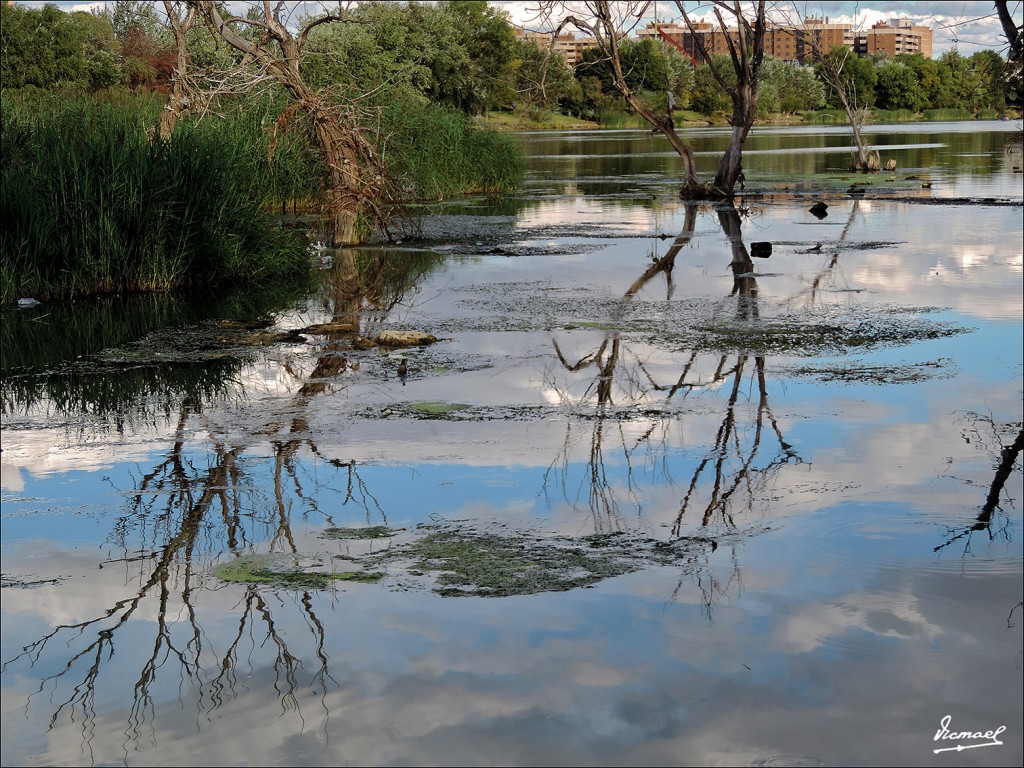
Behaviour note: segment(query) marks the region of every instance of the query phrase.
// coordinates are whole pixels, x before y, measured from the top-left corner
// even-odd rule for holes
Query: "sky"
[[[797,0],[793,2],[776,2],[768,4],[788,8],[790,15],[826,17],[833,23],[849,23],[858,29],[868,29],[875,23],[896,18],[907,18],[933,28],[933,56],[937,57],[955,47],[964,55],[970,55],[978,50],[989,48],[1004,51],[1005,43],[991,0],[866,0],[859,2],[852,0]],[[505,11],[513,23],[532,29],[546,29],[538,18],[539,0],[490,0],[490,4]],[[649,10],[642,20],[679,20],[679,14],[675,2],[651,2]],[[100,8],[106,3],[96,0],[92,2],[60,2],[54,3],[66,11]],[[328,6],[336,8],[337,2],[308,2],[289,3],[299,11],[314,13]],[[1015,19],[1020,23],[1024,14],[1024,0],[1015,0],[1010,7]],[[696,9],[698,16],[702,15],[699,6],[707,6],[707,2],[686,1],[687,10]],[[245,15],[244,8],[249,4],[240,0],[229,0],[228,4]],[[582,8],[583,3],[570,1],[557,4],[570,10]],[[43,2],[22,2],[29,6],[41,6]]]

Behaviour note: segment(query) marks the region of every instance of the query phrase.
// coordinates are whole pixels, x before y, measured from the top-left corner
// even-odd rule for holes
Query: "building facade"
[[[814,48],[826,52],[837,46],[844,46],[863,56],[879,53],[894,56],[903,53],[919,53],[930,59],[932,51],[932,29],[914,24],[908,19],[893,19],[888,23],[877,23],[868,32],[857,35],[850,24],[830,22],[829,17],[821,18],[808,17],[802,24],[786,25],[771,25],[766,32],[764,44],[765,54],[777,59],[808,64],[812,61]],[[700,43],[712,55],[729,53],[727,37],[735,41],[739,38],[734,27],[723,31],[717,24],[702,21],[694,24],[692,29],[675,22],[650,22],[636,34],[641,39],[653,39],[671,43],[695,59],[699,59]]]
[[[573,32],[567,32],[555,36],[553,50],[563,55],[568,66],[573,67],[582,60],[583,51],[588,47],[596,45],[595,41],[590,37],[577,38]],[[552,44],[552,34],[548,32],[537,32],[529,31],[516,27],[514,31],[517,37],[533,42],[544,51]]]
[[[857,54],[863,56],[882,53],[892,56],[903,54],[920,54],[926,58],[932,58],[932,31],[930,27],[915,25],[910,19],[902,18],[874,24],[871,29],[857,37],[854,49]]]
[[[863,56],[881,53],[891,56],[902,54],[920,54],[927,58],[932,56],[932,31],[930,27],[918,25],[904,18],[877,23],[867,32],[856,34],[850,24],[830,22],[828,17],[820,18],[808,17],[803,23],[792,25],[770,25],[765,35],[764,48],[766,55],[780,60],[811,64],[815,48],[824,53],[838,46],[844,46]],[[674,46],[695,61],[699,61],[701,46],[711,55],[729,55],[728,39],[739,41],[736,28],[722,29],[719,25],[704,21],[694,22],[692,29],[681,23],[655,21],[638,30],[637,37],[641,40],[653,40]],[[572,32],[557,35],[553,49],[563,54],[568,65],[572,68],[580,61],[585,48],[595,45],[595,41],[588,37],[577,38]],[[541,49],[551,45],[552,33],[532,32],[516,28],[517,36],[535,42]]]

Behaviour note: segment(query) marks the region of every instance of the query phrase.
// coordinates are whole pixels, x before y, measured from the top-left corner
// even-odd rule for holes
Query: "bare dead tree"
[[[631,108],[652,126],[652,130],[665,136],[676,153],[682,158],[684,178],[680,194],[685,199],[730,199],[742,173],[742,148],[755,118],[761,66],[764,54],[765,16],[765,0],[756,0],[750,13],[744,13],[739,0],[712,0],[707,4],[713,11],[726,41],[737,84],[727,83],[712,67],[715,77],[733,100],[732,134],[729,146],[721,158],[713,183],[702,185],[697,176],[693,150],[676,132],[670,114],[661,114],[628,85],[623,69],[620,48],[621,40],[640,23],[655,4],[649,1],[611,2],[607,0],[588,0],[570,5],[554,0],[544,0],[538,4],[538,18],[542,24],[555,24],[552,34],[552,48],[558,34],[567,27],[572,27],[593,39],[609,69],[616,89]],[[702,36],[694,32],[695,14],[680,0],[676,0],[677,8],[699,44],[697,51],[702,59],[710,63],[713,52],[707,49]],[[567,12],[569,7],[582,7],[582,13]],[[726,16],[736,25],[735,31],[727,27]]]
[[[810,28],[804,23],[806,18],[799,10],[796,3],[781,3],[774,7],[787,21],[798,44],[809,53],[819,75],[840,102],[850,126],[857,159],[852,165],[851,170],[867,173],[880,171],[880,160],[877,152],[871,152],[867,147],[861,133],[869,115],[869,110],[866,104],[859,103],[856,91],[851,85],[845,73],[848,63],[856,54],[849,47],[838,47],[832,50],[825,50],[822,41],[824,30]]]
[[[307,85],[300,71],[306,42],[311,31],[321,24],[342,21],[346,18],[346,4],[339,3],[337,12],[324,14],[306,21],[296,34],[289,29],[286,3],[278,2],[272,8],[269,0],[254,4],[252,17],[223,16],[221,6],[213,0],[186,0],[187,4],[201,16],[213,32],[234,49],[244,54],[243,63],[271,76],[290,95],[294,102],[310,119],[315,139],[327,168],[325,209],[329,220],[332,244],[336,246],[358,242],[357,222],[362,213],[381,225],[386,220],[381,206],[387,187],[387,175],[383,164],[358,121],[354,101],[338,104],[324,92],[315,90]],[[257,33],[249,36],[241,34],[244,28]]]
[[[712,189],[722,197],[731,198],[735,187],[742,174],[742,149],[756,116],[761,68],[763,63],[766,26],[765,0],[757,0],[750,12],[745,13],[739,0],[714,0],[710,3],[726,46],[736,79],[735,85],[727,80],[713,65],[712,57],[714,52],[708,48],[706,35],[697,30],[694,13],[686,8],[682,0],[674,1],[692,37],[698,57],[707,64],[713,77],[731,98],[733,105],[730,143],[719,163]],[[727,24],[726,16],[730,17],[733,29]]]
[[[169,25],[174,38],[175,50],[175,65],[171,78],[169,100],[161,112],[158,127],[158,135],[161,140],[169,140],[178,119],[186,110],[188,104],[187,91],[187,81],[189,61],[187,46],[187,34],[195,18],[195,7],[186,6],[179,0],[162,0]]]
[[[649,123],[655,131],[662,133],[683,161],[684,171],[683,193],[685,197],[700,197],[702,188],[696,173],[695,157],[692,149],[676,132],[668,116],[659,114],[644,98],[630,87],[626,80],[622,65],[620,50],[621,41],[645,14],[651,5],[650,1],[636,2],[610,2],[606,0],[588,0],[578,4],[584,7],[585,13],[568,14],[561,17],[551,34],[552,49],[558,35],[567,27],[572,27],[593,39],[609,69],[614,85],[628,105]],[[541,20],[550,24],[563,9],[561,2],[542,2],[538,9]]]

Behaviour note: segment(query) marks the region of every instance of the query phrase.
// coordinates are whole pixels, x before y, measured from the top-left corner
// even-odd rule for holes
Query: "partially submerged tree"
[[[824,30],[806,25],[803,16],[797,11],[781,6],[775,9],[780,12],[792,29],[797,47],[804,49],[813,63],[818,76],[827,86],[834,98],[847,116],[857,157],[852,164],[851,170],[869,172],[880,171],[880,160],[878,154],[869,150],[863,139],[861,131],[869,116],[869,105],[864,80],[868,78],[874,79],[876,75],[870,61],[862,60],[848,46],[836,46],[826,50],[823,40]]]
[[[716,67],[711,67],[711,73],[732,100],[731,140],[719,163],[714,182],[714,188],[731,198],[733,189],[742,176],[742,148],[756,117],[761,71],[764,59],[764,40],[766,28],[765,0],[757,0],[751,13],[745,14],[738,0],[713,0],[713,10],[727,48],[735,80],[725,77]],[[692,37],[697,58],[710,64],[714,50],[707,45],[707,36],[698,31],[694,14],[686,9],[682,0],[676,0],[676,5]],[[728,27],[723,11],[731,17],[734,29]]]
[[[713,182],[705,186],[697,177],[693,150],[675,131],[670,108],[663,113],[653,107],[649,101],[630,84],[622,56],[623,39],[654,6],[650,1],[612,2],[605,0],[589,0],[571,5],[584,7],[585,13],[567,13],[560,18],[552,33],[552,47],[557,35],[569,26],[593,38],[609,70],[613,84],[629,106],[652,126],[653,131],[662,133],[683,161],[684,184],[680,194],[685,198],[730,198],[736,185],[742,178],[742,148],[756,115],[759,76],[764,55],[765,0],[757,0],[746,13],[738,0],[712,0],[704,5],[713,11],[721,35],[725,40],[735,79],[715,76],[732,100],[732,135],[729,145],[721,159]],[[697,58],[710,64],[715,51],[705,44],[704,36],[696,31],[697,17],[680,0],[674,3],[696,42]],[[550,1],[540,4],[541,21],[550,22],[565,8],[563,3]],[[727,19],[736,26],[730,30]]]
[[[272,8],[269,0],[253,5],[248,17],[224,16],[216,0],[187,0],[188,6],[194,9],[221,39],[243,55],[242,64],[270,77],[290,95],[296,110],[304,112],[310,120],[314,137],[327,169],[325,209],[328,215],[332,245],[352,244],[358,240],[357,222],[361,214],[383,222],[379,204],[384,192],[386,174],[383,164],[358,122],[354,99],[337,102],[324,90],[315,90],[308,85],[300,71],[306,44],[310,31],[324,23],[344,21],[346,5],[339,3],[337,12],[305,19],[295,34],[289,28],[288,9],[281,1]]]
[[[852,138],[858,159],[853,163],[853,169],[865,172],[880,170],[880,160],[877,154],[870,151],[863,140],[862,129],[869,116],[869,106],[864,99],[861,89],[857,88],[854,82],[857,76],[852,70],[862,66],[862,61],[846,46],[838,46],[826,53],[822,53],[820,48],[816,43],[808,42],[808,47],[812,50],[819,76],[827,84],[844,111],[851,128]],[[813,40],[813,35],[806,35],[805,40]]]

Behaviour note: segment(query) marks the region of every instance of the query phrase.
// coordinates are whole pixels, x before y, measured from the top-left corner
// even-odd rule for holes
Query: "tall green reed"
[[[512,190],[520,184],[525,173],[525,157],[512,136],[477,127],[468,116],[451,108],[422,102],[412,97],[393,99],[380,107],[380,151],[388,169],[399,185],[404,195],[411,200],[435,200],[467,193],[495,194]]]
[[[0,198],[6,223],[0,234],[0,300],[7,301],[20,295],[51,296],[141,290],[160,290],[189,285],[208,285],[236,279],[266,280],[306,269],[308,260],[302,241],[279,227],[261,207],[272,181],[260,177],[260,156],[218,121],[183,122],[170,142],[152,141],[152,126],[157,122],[152,102],[119,104],[90,97],[64,103],[48,98],[20,101],[5,95],[0,104],[3,118],[0,140]]]

